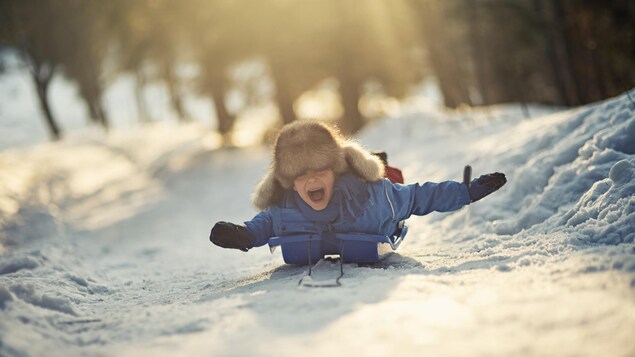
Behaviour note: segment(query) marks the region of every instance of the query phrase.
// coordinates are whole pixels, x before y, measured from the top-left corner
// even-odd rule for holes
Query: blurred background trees
[[[590,0],[401,0],[128,0],[106,1],[60,0],[0,0],[0,48],[10,48],[19,54],[31,74],[51,137],[60,138],[61,130],[49,102],[49,84],[54,76],[61,75],[74,82],[93,122],[108,129],[109,121],[103,99],[107,87],[117,76],[128,75],[134,78],[137,106],[141,120],[150,120],[143,93],[148,81],[164,82],[170,107],[179,121],[191,120],[184,103],[187,90],[192,89],[212,103],[218,131],[229,142],[236,119],[253,103],[271,102],[277,107],[280,125],[299,118],[298,103],[303,94],[327,82],[332,83],[342,112],[338,124],[345,133],[356,133],[370,118],[363,105],[365,98],[376,96],[399,99],[408,95],[424,78],[435,80],[447,108],[514,102],[575,106],[614,96],[635,86],[635,3],[627,0],[598,1]],[[244,64],[259,63],[264,70],[249,78],[247,85],[236,76]],[[240,106],[230,105],[230,92],[240,89],[243,97]],[[248,89],[268,81],[272,84],[270,92]],[[195,69],[192,75],[183,75],[185,67]]]

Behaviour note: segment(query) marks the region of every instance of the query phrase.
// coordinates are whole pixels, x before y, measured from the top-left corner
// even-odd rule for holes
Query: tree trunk
[[[81,97],[82,97],[89,110],[92,121],[102,126],[107,132],[109,129],[109,123],[101,100],[102,96],[102,90],[97,76],[94,72],[89,75],[88,74],[83,78],[79,78],[78,83]]]
[[[364,118],[361,113],[359,107],[361,83],[363,82],[364,74],[359,74],[355,63],[350,62],[356,58],[355,53],[351,46],[355,46],[358,40],[348,29],[353,26],[358,26],[355,19],[354,12],[357,11],[356,0],[343,0],[337,2],[339,5],[338,23],[339,31],[339,35],[334,44],[334,49],[337,61],[334,68],[334,73],[339,83],[339,90],[343,111],[343,115],[339,121],[340,130],[347,135],[351,135],[357,132],[364,126],[365,122]]]
[[[230,144],[231,140],[229,139],[229,135],[233,127],[234,121],[235,118],[228,112],[225,102],[225,89],[223,84],[214,83],[210,88],[215,109],[218,122],[218,131],[223,137],[224,145]]]
[[[33,78],[37,89],[38,97],[41,109],[43,111],[51,139],[55,141],[61,139],[61,132],[55,120],[50,107],[47,96],[47,92],[48,88],[49,80],[40,80],[34,76]]]
[[[440,49],[438,45],[431,45],[429,48],[430,63],[432,67],[439,84],[440,89],[443,96],[445,106],[451,108],[455,108],[465,103],[472,105],[472,103],[464,83],[458,78],[457,74],[458,64],[451,58],[447,61],[442,60],[445,58],[454,56],[452,54],[446,55],[441,54],[442,49]]]
[[[137,106],[138,115],[141,122],[146,123],[151,121],[147,109],[146,104],[143,93],[144,88],[146,83],[146,79],[144,74],[138,69],[135,74],[135,99]]]
[[[296,117],[293,105],[293,100],[289,94],[289,92],[284,86],[280,86],[280,82],[276,82],[276,99],[278,107],[284,125],[291,123],[296,120]]]
[[[344,110],[343,117],[341,120],[340,128],[342,132],[348,135],[354,134],[364,126],[365,122],[363,117],[359,109],[359,105],[360,95],[359,91],[360,85],[356,79],[346,75],[341,75],[338,77],[339,83],[339,90]]]
[[[272,74],[276,88],[275,96],[279,112],[284,125],[291,123],[296,120],[296,116],[293,105],[294,103],[294,99],[290,91],[288,81],[286,75],[279,65],[272,64]]]
[[[89,111],[89,114],[91,121],[101,124],[100,118],[100,114],[99,114],[97,109],[93,102],[88,98],[85,95],[84,101],[85,101]]]
[[[174,63],[165,63],[163,66],[164,79],[169,93],[171,105],[177,115],[179,121],[184,122],[190,121],[189,117],[186,113],[184,109],[182,97],[178,85],[178,80],[176,75],[174,71]]]
[[[49,85],[55,71],[55,66],[48,64],[41,64],[35,61],[32,57],[25,53],[25,57],[29,66],[30,72],[36,88],[41,109],[44,115],[47,126],[51,139],[55,141],[61,139],[61,131],[54,117],[47,97]]]
[[[110,123],[109,122],[108,117],[102,103],[101,98],[101,94],[100,94],[95,98],[93,99],[92,104],[96,113],[97,113],[99,120],[99,122],[104,129],[105,131],[109,131],[110,127]]]
[[[474,66],[476,81],[476,86],[482,99],[482,103],[477,103],[482,105],[491,104],[491,97],[487,90],[485,83],[485,60],[482,55],[482,48],[480,40],[481,38],[479,28],[479,16],[477,0],[469,0],[468,6],[470,15],[468,20],[470,28],[471,49]]]
[[[423,38],[424,44],[427,49],[431,67],[438,81],[443,98],[445,107],[455,108],[463,103],[472,104],[467,88],[461,77],[466,78],[461,73],[455,54],[451,51],[448,37],[443,29],[443,24],[440,19],[445,16],[444,11],[441,7],[445,6],[442,2],[424,1],[413,1],[412,4],[422,18],[426,18],[429,20],[420,22],[420,27],[423,34]]]
[[[565,80],[561,71],[556,50],[557,45],[555,32],[553,22],[548,20],[549,16],[543,4],[543,0],[534,0],[534,6],[538,16],[541,20],[541,26],[546,45],[545,46],[545,56],[550,66],[550,70],[553,82],[557,90],[558,96],[558,104],[563,104],[571,107],[572,104],[567,95]]]
[[[577,105],[582,103],[584,97],[580,83],[577,79],[574,71],[576,66],[573,56],[573,51],[571,43],[571,39],[568,32],[568,25],[567,18],[562,0],[552,0],[552,7],[555,15],[554,22],[556,26],[554,39],[556,40],[557,44],[556,48],[561,48],[560,55],[563,59],[560,63],[560,67],[559,69],[564,75],[565,80],[570,90],[568,90],[571,105]]]

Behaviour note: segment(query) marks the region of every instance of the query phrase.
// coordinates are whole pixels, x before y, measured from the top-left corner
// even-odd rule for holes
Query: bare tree
[[[37,93],[40,106],[50,135],[53,140],[59,140],[61,136],[61,130],[52,111],[48,95],[51,82],[59,66],[60,60],[60,49],[59,45],[64,38],[64,24],[59,15],[59,9],[53,1],[34,1],[30,0],[20,1],[4,0],[0,4],[0,38],[17,50],[29,70]]]
[[[110,39],[108,29],[107,16],[111,9],[107,2],[95,2],[79,0],[57,0],[57,5],[60,9],[64,9],[65,24],[67,35],[64,42],[59,44],[60,48],[60,60],[64,74],[77,83],[80,95],[87,107],[91,119],[107,130],[109,129],[108,117],[102,101],[105,88],[105,82],[103,67]]]

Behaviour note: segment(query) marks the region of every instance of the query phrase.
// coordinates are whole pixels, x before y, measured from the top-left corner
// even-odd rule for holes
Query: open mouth
[[[323,188],[315,188],[317,189],[308,190],[307,195],[308,193],[309,198],[314,202],[319,202],[324,198],[325,194],[325,189]]]

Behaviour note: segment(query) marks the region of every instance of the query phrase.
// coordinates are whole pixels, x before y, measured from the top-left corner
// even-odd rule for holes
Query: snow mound
[[[71,301],[67,298],[58,296],[54,296],[43,293],[39,293],[37,288],[31,284],[14,284],[9,289],[20,299],[28,303],[45,309],[62,312],[63,313],[76,316],[77,314],[73,309]]]
[[[635,159],[625,160],[614,163],[609,172],[609,178],[597,182],[586,192],[582,196],[573,209],[564,214],[562,219],[566,227],[574,227],[580,231],[583,236],[583,240],[590,243],[615,244],[626,243],[633,243],[635,235]]]
[[[4,286],[0,286],[0,309],[4,309],[8,302],[15,300],[15,298],[11,292],[8,288]]]
[[[449,179],[460,180],[463,164],[473,165],[475,176],[494,171],[504,172],[508,178],[508,184],[497,193],[470,208],[469,222],[497,235],[538,234],[547,235],[562,232],[565,241],[575,244],[616,244],[632,242],[635,230],[633,166],[635,151],[635,106],[626,94],[597,104],[522,121],[521,115],[511,116],[512,107],[501,107],[485,113],[473,113],[472,118],[482,118],[471,122],[458,119],[463,113],[447,115],[430,110],[405,114],[402,118],[382,121],[365,131],[362,140],[371,144],[372,149],[386,149],[391,163],[404,169],[406,181],[444,180]],[[450,228],[461,227],[465,219],[463,215],[436,216],[449,221],[444,225]],[[462,235],[455,228],[448,235]],[[485,240],[478,245],[487,246]],[[438,219],[433,217],[427,221],[434,221]]]
[[[507,115],[513,108],[502,107],[473,115],[482,118],[469,123],[455,119],[463,113],[445,115],[432,111],[409,113],[398,120],[394,119],[379,122],[364,133],[361,139],[379,149],[385,142],[391,163],[403,168],[406,182],[433,180],[461,179],[462,165],[472,164],[474,176],[496,171],[505,172],[508,184],[491,196],[459,212],[409,219],[412,234],[403,249],[417,251],[432,243],[440,250],[452,241],[467,260],[458,266],[471,269],[490,268],[503,272],[544,264],[555,256],[583,252],[587,257],[578,262],[577,269],[588,272],[613,270],[630,272],[635,271],[634,247],[635,229],[635,182],[633,174],[635,159],[635,107],[626,94],[600,103],[527,120]],[[599,245],[610,246],[602,254],[590,253]],[[446,263],[437,268],[444,271],[456,270]],[[437,236],[445,237],[436,241],[429,238]]]
[[[525,154],[489,153],[497,159],[510,178],[508,187],[503,190],[496,205],[507,207],[512,213],[494,224],[494,231],[499,234],[516,234],[524,230],[545,234],[563,230],[578,234],[579,240],[590,243],[618,244],[624,242],[632,242],[635,228],[632,172],[635,150],[635,117],[632,110],[632,104],[625,95],[601,104],[536,121],[540,124],[541,130],[529,135],[523,135],[521,126],[507,133],[510,137],[525,136],[524,142],[535,142]]]
[[[19,256],[17,257],[11,257],[6,261],[0,262],[0,275],[9,274],[14,273],[23,269],[35,269],[41,265],[41,261],[32,256]]]

